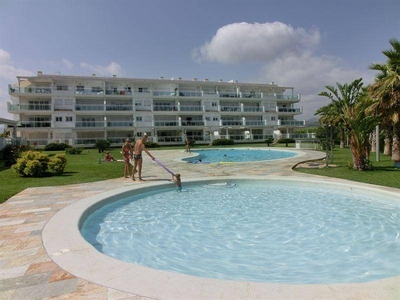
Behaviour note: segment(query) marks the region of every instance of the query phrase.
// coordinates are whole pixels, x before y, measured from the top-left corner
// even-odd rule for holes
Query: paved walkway
[[[106,181],[55,187],[29,188],[14,196],[0,206],[0,299],[32,300],[39,299],[151,299],[126,293],[80,279],[62,269],[52,261],[44,249],[42,241],[42,231],[49,219],[62,209],[79,200],[111,190],[136,184],[146,185],[146,183],[133,182],[129,179],[120,178]],[[273,174],[283,176],[311,176],[292,171],[291,167],[301,161],[305,161],[321,157],[323,154],[312,151],[303,151],[301,156],[278,161],[234,164],[191,164],[179,162],[179,158],[189,155],[181,151],[163,150],[152,150],[152,154],[157,157],[172,170],[180,173],[184,182],[185,178],[199,178],[207,176],[256,175],[260,176]],[[144,162],[143,178],[149,181],[169,181],[171,176],[145,155]],[[121,164],[121,175],[124,167]]]

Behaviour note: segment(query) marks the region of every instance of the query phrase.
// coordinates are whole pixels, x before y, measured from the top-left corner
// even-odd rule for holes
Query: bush
[[[67,162],[66,156],[63,154],[57,154],[49,163],[48,165],[51,173],[54,175],[60,175],[63,173],[66,166]]]
[[[66,143],[49,143],[51,144],[47,144],[43,149],[46,151],[60,151],[64,150],[68,148],[69,148],[73,147]]]
[[[215,146],[233,145],[234,145],[234,140],[230,139],[216,139],[212,141],[212,145]]]
[[[281,138],[283,139],[279,139],[278,142],[278,143],[282,144],[286,144],[286,147],[288,147],[288,144],[291,143],[295,143],[295,140],[290,138]]]
[[[42,153],[37,151],[27,151],[22,154],[20,158],[17,159],[17,163],[11,167],[19,174],[23,176],[34,177],[39,177],[43,176],[47,168],[50,161],[48,155]]]
[[[20,158],[17,159],[17,163],[12,166],[15,171],[22,176],[27,177],[40,177],[44,176],[49,166],[50,169],[50,173],[54,175],[59,175],[63,173],[67,163],[67,160],[64,154],[58,154],[51,160],[48,155],[42,153],[38,151],[27,151],[22,154]]]
[[[79,147],[76,148],[72,147],[70,148],[65,149],[65,153],[70,154],[81,154],[84,149],[85,148]]]
[[[158,143],[152,142],[148,142],[144,143],[147,149],[148,148],[160,148],[160,145]]]
[[[103,152],[110,146],[110,142],[107,140],[98,140],[93,147],[98,149],[99,153]]]
[[[17,160],[21,154],[22,153],[33,149],[32,147],[23,145],[17,146],[7,145],[1,150],[0,151],[4,160],[5,160],[5,164],[6,166],[10,166],[16,163]]]
[[[270,137],[265,140],[265,141],[267,144],[267,146],[271,146],[269,145],[272,144],[274,140],[272,137]]]

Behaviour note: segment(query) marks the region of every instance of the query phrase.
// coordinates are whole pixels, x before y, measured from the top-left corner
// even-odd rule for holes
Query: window
[[[103,91],[101,87],[96,86],[92,86],[92,93],[97,93],[98,94],[103,92],[101,91]]]
[[[275,121],[276,119],[276,117],[275,116],[271,116],[271,121]]]
[[[144,87],[139,87],[138,90],[139,93],[147,93],[148,92],[148,88]]]
[[[142,102],[135,102],[135,106],[142,106]]]
[[[214,107],[218,106],[217,102],[212,102],[212,107]]]
[[[62,85],[57,85],[56,89],[59,91],[67,91],[68,90],[68,86]]]
[[[55,121],[58,122],[62,122],[62,117],[55,117]]]
[[[67,122],[72,122],[73,121],[72,116],[67,116],[66,119]]]
[[[206,121],[210,121],[211,120],[210,117],[205,117],[205,118]]]
[[[213,121],[218,121],[218,117],[213,117]]]
[[[139,116],[137,118],[136,116],[136,121],[141,122],[142,122],[142,118],[143,117]]]
[[[82,85],[77,85],[76,90],[78,92],[79,92],[83,93],[84,91],[84,86]]]

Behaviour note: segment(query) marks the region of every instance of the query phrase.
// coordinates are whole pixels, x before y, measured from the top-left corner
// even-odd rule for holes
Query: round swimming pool
[[[181,160],[191,163],[226,163],[247,162],[258,161],[273,160],[287,158],[296,156],[298,153],[294,152],[279,150],[272,150],[252,149],[236,148],[234,149],[221,149],[199,150],[193,150],[192,153],[199,154],[195,157],[192,157],[183,159]]]
[[[244,281],[291,283],[299,284],[365,282],[400,275],[400,201],[374,192],[332,185],[294,181],[236,180],[236,181],[189,185],[185,185],[182,194],[171,188],[141,193],[105,205],[87,217],[81,228],[81,232],[87,241],[103,253],[121,260],[156,269],[204,277]]]

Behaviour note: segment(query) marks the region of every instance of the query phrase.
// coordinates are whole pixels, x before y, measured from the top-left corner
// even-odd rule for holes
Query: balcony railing
[[[153,90],[153,96],[176,96],[176,92],[168,90]]]
[[[278,126],[300,126],[305,125],[305,121],[303,120],[304,121],[292,120],[278,120]]]
[[[221,106],[221,112],[239,112],[241,111],[241,107],[239,106]]]
[[[133,111],[133,106],[131,105],[107,105],[106,108],[107,111]]]
[[[25,93],[34,94],[51,94],[51,88],[49,87],[25,87],[21,88],[9,86],[9,89],[10,93],[22,93],[27,94]]]
[[[258,98],[258,99],[262,98],[262,94],[260,93],[241,93],[241,98]]]
[[[50,120],[48,121],[20,121],[17,126],[18,127],[25,127],[42,128],[46,128],[51,127],[51,122]]]
[[[180,92],[179,90],[179,96],[188,97],[200,97],[202,96],[202,92],[198,91],[181,90]]]
[[[105,122],[103,121],[78,121],[75,123],[75,127],[79,128],[86,127],[105,127]]]
[[[179,126],[179,122],[175,121],[155,121],[154,124],[155,122],[155,126]]]
[[[243,110],[244,108],[244,112],[262,112],[262,108],[256,107],[244,107]]]
[[[285,99],[289,100],[294,99],[292,100],[297,100],[299,99],[299,95],[290,95],[276,94],[276,98],[279,99]]]
[[[76,95],[104,95],[104,91],[101,89],[76,89],[75,92]]]
[[[76,104],[75,106],[75,110],[78,111],[104,111],[104,105],[97,104],[93,105],[85,104]]]
[[[75,144],[79,146],[80,145],[89,145],[94,144],[99,140],[104,140],[104,136],[103,138],[80,138],[74,139]]]
[[[193,112],[196,111],[200,112],[203,111],[203,107],[201,106],[180,106],[180,111],[189,111]]]
[[[246,126],[260,126],[265,125],[265,122],[263,121],[258,121],[246,120]]]
[[[120,89],[106,89],[106,95],[132,95],[132,91],[123,89],[122,90]]]
[[[283,107],[278,107],[278,112],[282,112],[295,113],[301,113],[301,111],[302,113],[301,108],[297,108]]]
[[[222,125],[229,125],[242,126],[243,124],[243,122],[241,121],[226,120],[222,120]]]
[[[177,111],[177,106],[173,105],[154,105],[153,110],[156,111]]]
[[[31,110],[34,111],[50,111],[51,109],[51,105],[49,104],[17,104],[15,105],[10,105],[10,111]]]
[[[107,123],[107,127],[132,127],[133,125],[133,121],[108,121]]]
[[[181,122],[182,126],[204,126],[204,121],[202,120],[192,120],[190,121],[183,121]]]
[[[182,136],[158,136],[158,142],[182,142]]]
[[[219,92],[219,97],[226,98],[240,98],[240,95],[235,92]]]

